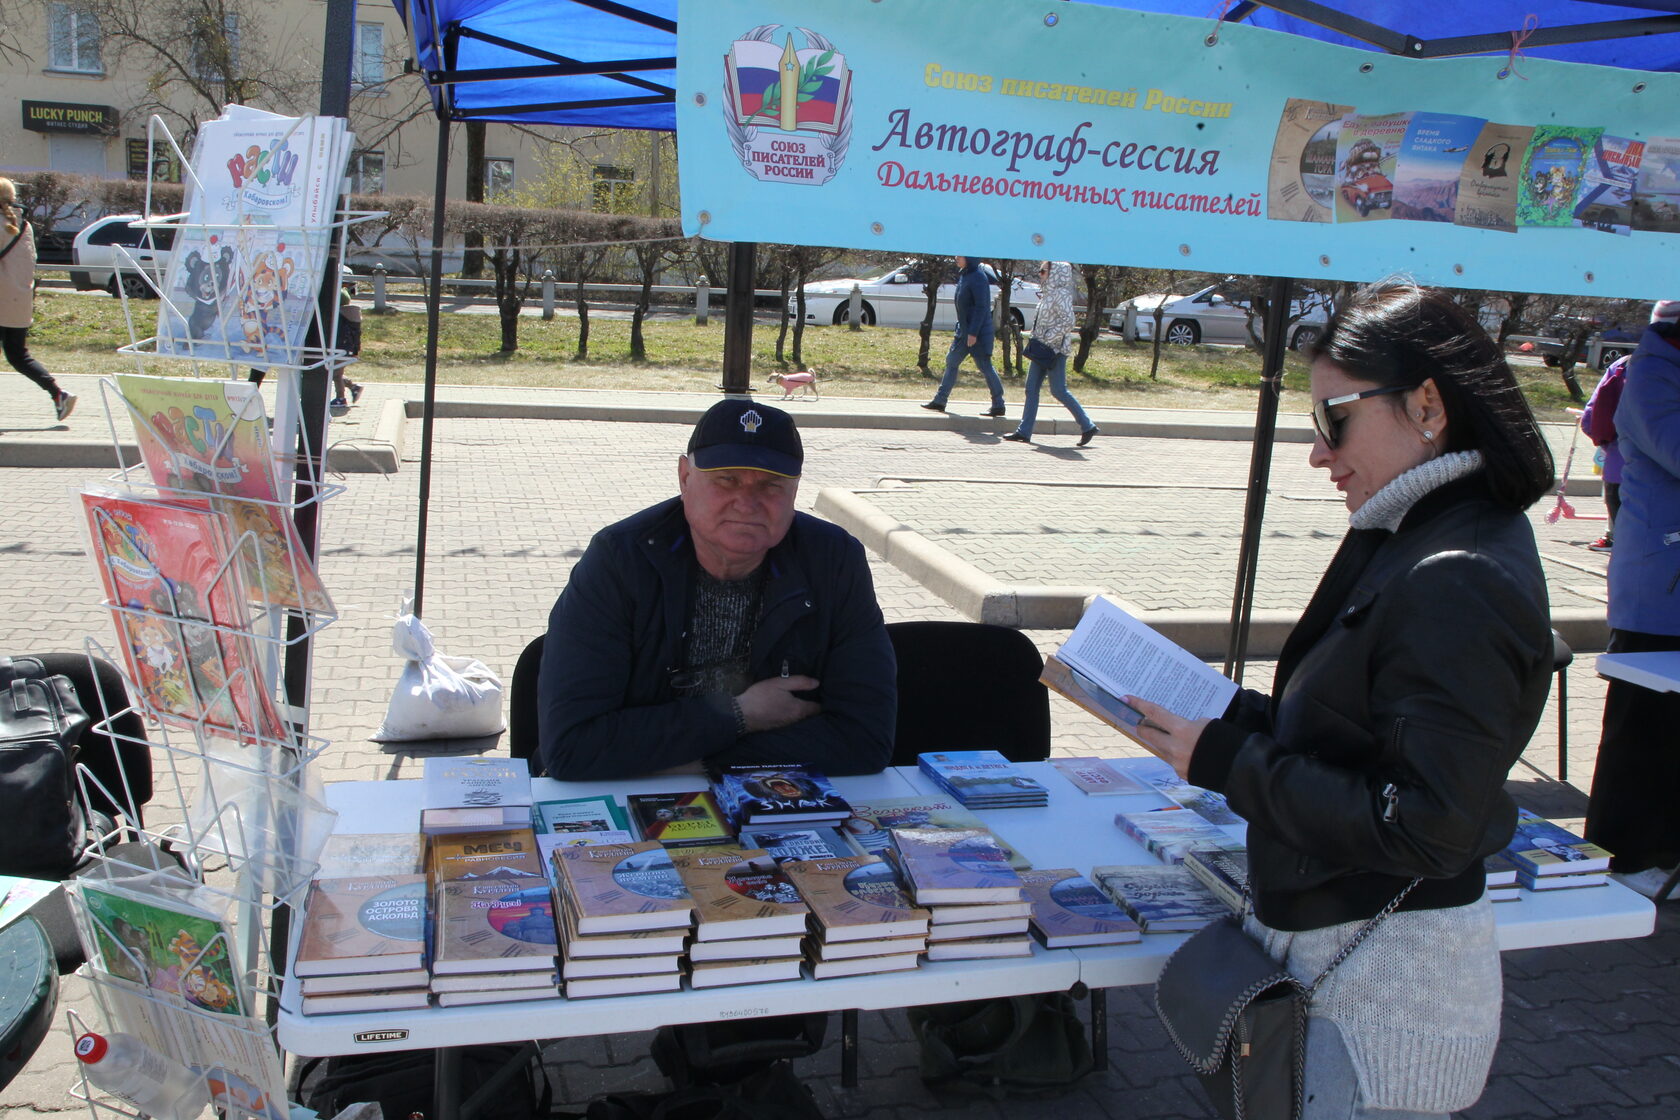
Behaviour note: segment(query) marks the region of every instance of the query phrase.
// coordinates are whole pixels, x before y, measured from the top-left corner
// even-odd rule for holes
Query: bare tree
[[[1126,269],[1119,266],[1099,266],[1087,265],[1081,267],[1086,298],[1086,313],[1078,331],[1079,340],[1071,365],[1076,372],[1083,372],[1093,344],[1103,328],[1106,308],[1115,301],[1115,294],[1121,286]]]
[[[680,251],[681,243],[680,229],[672,222],[642,219],[636,223],[640,238],[630,247],[640,275],[641,286],[631,320],[630,355],[632,361],[641,362],[646,360],[643,324],[651,303],[651,290],[661,263],[675,247]]]
[[[930,364],[930,349],[932,325],[936,313],[939,287],[953,274],[954,264],[952,258],[938,255],[919,255],[912,257],[908,267],[921,275],[923,290],[926,298],[924,314],[919,326],[920,341],[917,365],[924,376],[934,377]]]

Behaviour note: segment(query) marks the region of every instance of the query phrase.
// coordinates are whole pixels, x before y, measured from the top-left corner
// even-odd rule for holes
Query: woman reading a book
[[[1444,295],[1406,283],[1385,282],[1359,292],[1329,321],[1310,374],[1316,437],[1309,462],[1327,471],[1350,509],[1350,529],[1278,659],[1272,695],[1241,691],[1221,719],[1188,720],[1136,697],[1125,698],[1145,715],[1137,737],[1191,782],[1223,793],[1247,821],[1252,913],[1245,928],[1309,985],[1356,932],[1400,898],[1398,906],[1330,976],[1313,1000],[1307,1037],[1307,1117],[1434,1117],[1471,1105],[1481,1093],[1500,1030],[1501,973],[1482,861],[1512,837],[1516,809],[1502,784],[1540,718],[1550,680],[1552,645],[1545,585],[1526,509],[1552,487],[1552,459],[1501,352],[1471,316]]]

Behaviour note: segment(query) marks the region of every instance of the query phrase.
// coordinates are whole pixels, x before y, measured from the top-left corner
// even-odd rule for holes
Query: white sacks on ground
[[[382,723],[371,739],[380,742],[477,737],[501,733],[506,727],[502,715],[503,687],[499,678],[482,662],[473,658],[447,656],[437,651],[428,628],[412,614],[404,614],[392,625],[393,651],[407,660]]]

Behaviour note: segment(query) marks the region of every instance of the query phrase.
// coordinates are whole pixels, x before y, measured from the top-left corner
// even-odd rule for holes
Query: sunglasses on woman
[[[1330,412],[1331,408],[1377,396],[1411,391],[1412,386],[1395,385],[1344,395],[1321,399],[1314,402],[1312,410],[1312,420],[1315,431],[1329,450],[1337,447],[1341,429],[1346,417],[1333,417]]]

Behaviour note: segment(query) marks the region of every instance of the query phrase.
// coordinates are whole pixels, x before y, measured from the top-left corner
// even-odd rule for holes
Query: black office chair
[[[937,621],[892,622],[886,628],[897,658],[898,713],[893,765],[912,765],[919,753],[941,750],[996,749],[1012,761],[1041,761],[1050,755],[1051,731],[1048,691],[1039,681],[1044,661],[1031,639],[1018,630],[984,623]]]
[[[527,644],[516,662],[509,689],[508,742],[510,756],[527,760],[529,773],[533,776],[542,775],[542,762],[538,745],[538,685],[545,636],[540,635]]]

